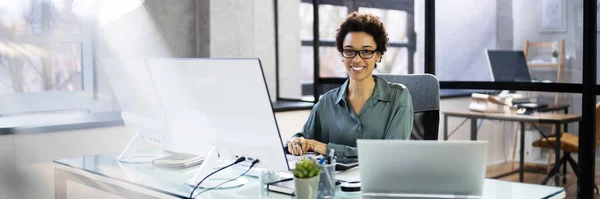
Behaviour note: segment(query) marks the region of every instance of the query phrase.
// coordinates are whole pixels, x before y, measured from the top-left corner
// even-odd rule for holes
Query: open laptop
[[[483,194],[483,189],[486,167],[487,141],[420,141],[398,140],[370,140],[358,139],[357,144],[360,167],[361,191],[364,198],[481,198]]]
[[[501,82],[531,82],[531,79],[526,59],[523,51],[501,50],[490,50],[486,49],[486,55],[488,59],[492,81]]]

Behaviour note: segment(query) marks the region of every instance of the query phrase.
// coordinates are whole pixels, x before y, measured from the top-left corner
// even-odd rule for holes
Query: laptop
[[[501,50],[490,50],[486,49],[486,55],[488,59],[492,81],[501,82],[531,82],[531,79],[526,59],[523,51]]]
[[[483,194],[483,189],[486,167],[487,141],[422,141],[398,140],[372,140],[358,139],[357,144],[360,167],[361,191],[364,198],[481,198]]]

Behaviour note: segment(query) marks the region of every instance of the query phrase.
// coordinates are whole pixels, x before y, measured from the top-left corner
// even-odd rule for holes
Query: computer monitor
[[[288,171],[289,169],[268,91],[261,64],[259,59],[150,59],[147,64],[167,119],[180,118],[181,121],[194,122],[208,132],[214,132],[214,142],[221,160],[228,161],[233,161],[242,155],[247,161],[241,164],[247,166],[254,158],[261,161],[254,167],[282,171]],[[177,122],[182,124],[187,122]]]
[[[120,161],[134,163],[147,163],[165,154],[147,153],[138,153],[137,146],[140,139],[164,149],[172,148],[173,144],[170,138],[169,126],[162,109],[161,110],[159,99],[155,90],[148,71],[145,60],[131,60],[101,59],[100,63],[110,83],[121,110],[123,120],[128,131],[132,134],[132,138],[118,158]]]
[[[531,79],[526,59],[523,51],[499,50],[490,50],[486,49],[486,53],[490,70],[492,81],[501,82],[531,82]]]

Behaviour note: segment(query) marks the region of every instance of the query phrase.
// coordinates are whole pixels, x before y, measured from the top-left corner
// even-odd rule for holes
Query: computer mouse
[[[355,181],[353,182],[343,182],[341,185],[341,190],[344,192],[359,192],[360,190],[361,183],[359,181]]]

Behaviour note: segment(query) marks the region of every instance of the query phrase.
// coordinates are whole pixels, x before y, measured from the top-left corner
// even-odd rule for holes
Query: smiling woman
[[[327,154],[333,148],[336,156],[344,159],[357,157],[356,144],[356,139],[409,139],[412,128],[414,114],[410,93],[404,85],[391,83],[379,77],[372,74],[374,69],[381,60],[387,49],[388,39],[384,25],[376,16],[369,14],[360,14],[355,12],[348,15],[339,27],[336,36],[336,46],[345,69],[349,77],[343,85],[328,92],[314,106],[306,124],[302,130],[289,140],[287,147],[288,152],[294,155],[301,155],[309,151],[321,154]]]

